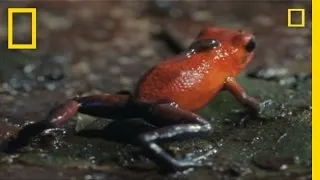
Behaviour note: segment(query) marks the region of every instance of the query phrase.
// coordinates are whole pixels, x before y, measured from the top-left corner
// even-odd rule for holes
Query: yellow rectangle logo
[[[305,27],[305,9],[288,9],[288,27]],[[300,12],[301,16],[301,22],[296,24],[292,23],[292,12]]]
[[[18,49],[23,50],[32,49],[36,49],[37,47],[37,28],[36,15],[37,11],[36,8],[8,8],[8,49]],[[14,13],[19,14],[31,14],[31,44],[14,44],[13,41],[13,15]]]

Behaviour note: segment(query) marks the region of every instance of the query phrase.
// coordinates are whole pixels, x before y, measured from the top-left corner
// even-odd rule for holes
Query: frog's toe
[[[267,100],[266,100],[260,103],[260,107],[263,108],[267,106],[269,106],[273,104],[273,100],[269,99]]]
[[[260,103],[260,106],[259,115],[262,114],[262,113],[266,107],[271,106],[273,104],[273,100],[269,99],[267,100],[266,100]]]

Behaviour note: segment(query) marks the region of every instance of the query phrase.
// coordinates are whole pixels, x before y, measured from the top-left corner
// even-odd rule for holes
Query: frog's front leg
[[[226,90],[230,92],[239,102],[245,106],[250,108],[251,112],[255,114],[255,115],[259,113],[261,109],[260,103],[259,100],[258,100],[253,97],[248,95],[244,88],[238,83],[234,77],[227,77],[225,81],[224,88]]]

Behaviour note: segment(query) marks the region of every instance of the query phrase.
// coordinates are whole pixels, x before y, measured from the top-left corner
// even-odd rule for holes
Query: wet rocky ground
[[[214,165],[176,174],[165,174],[151,161],[144,157],[139,149],[133,145],[116,141],[118,137],[125,135],[130,139],[132,131],[146,128],[139,119],[109,127],[110,120],[98,119],[80,114],[71,120],[64,130],[46,132],[31,141],[30,145],[13,154],[0,153],[0,179],[93,179],[151,179],[311,179],[311,10],[311,1],[228,1],[224,2],[206,1],[183,1],[179,2],[159,1],[33,1],[26,0],[17,2],[0,1],[0,37],[1,41],[0,52],[0,142],[15,135],[24,123],[42,120],[52,107],[66,99],[79,94],[106,92],[113,92],[123,89],[131,90],[140,75],[163,58],[174,54],[177,47],[167,42],[163,34],[172,36],[182,47],[188,46],[202,26],[209,24],[249,30],[256,35],[258,45],[254,60],[238,79],[251,95],[268,102],[260,117],[250,119],[244,123],[239,123],[242,107],[226,92],[221,93],[212,103],[199,112],[211,122],[216,130],[213,136],[205,139],[194,138],[183,142],[176,142],[162,145],[177,158],[196,158],[204,156],[203,163],[212,162]],[[37,50],[7,50],[7,41],[6,7],[37,7],[38,45]],[[28,42],[30,38],[30,18],[18,15],[15,19],[14,42]],[[287,8],[306,8],[306,28],[287,28]],[[95,132],[74,136],[73,132],[91,132]],[[167,31],[160,36],[159,32]],[[294,15],[293,20],[298,21]]]

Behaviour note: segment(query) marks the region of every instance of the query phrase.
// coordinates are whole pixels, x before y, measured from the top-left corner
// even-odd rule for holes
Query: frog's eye
[[[250,39],[248,43],[245,45],[245,49],[247,52],[251,52],[255,49],[256,45],[256,43],[254,39]]]
[[[204,39],[202,40],[197,41],[193,43],[192,43],[188,49],[191,51],[195,52],[199,52],[214,48],[215,46],[216,48],[219,44],[219,42],[217,40],[213,39]]]

